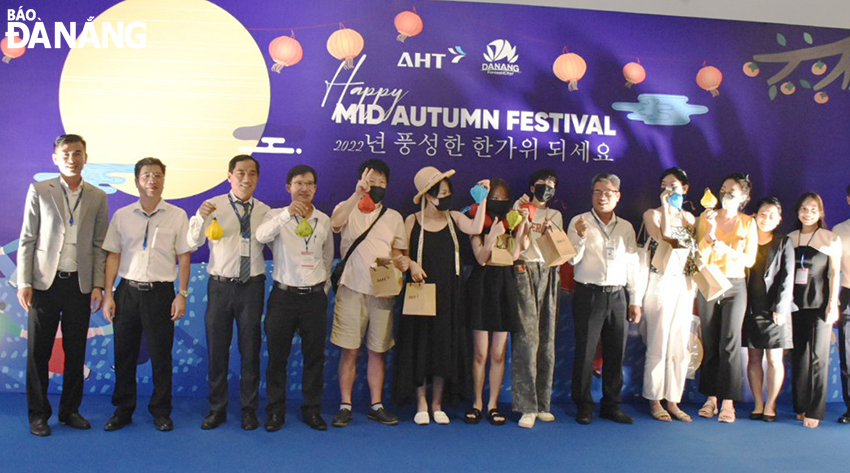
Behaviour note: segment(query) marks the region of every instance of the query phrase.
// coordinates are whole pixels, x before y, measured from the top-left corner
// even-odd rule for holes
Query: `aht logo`
[[[429,68],[442,69],[443,65],[443,60],[448,55],[440,53],[413,53],[403,52],[397,64],[397,67],[422,68]],[[447,50],[453,55],[450,63],[457,64],[466,54],[459,45]]]

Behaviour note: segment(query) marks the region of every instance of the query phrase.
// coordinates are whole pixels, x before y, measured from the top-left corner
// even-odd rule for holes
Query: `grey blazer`
[[[17,258],[17,282],[19,288],[31,286],[38,290],[47,290],[52,285],[58,269],[60,253],[64,243],[65,232],[64,219],[64,199],[59,178],[31,184],[27,196]],[[106,252],[101,248],[108,226],[108,206],[106,193],[87,182],[83,182],[83,196],[80,204],[77,240],[77,261],[80,289],[82,293],[90,293],[93,287],[103,287]]]
[[[795,257],[793,241],[786,235],[777,233],[769,245],[767,263],[764,275],[764,279],[773,312],[784,314],[790,314],[798,309],[793,300],[794,296],[794,281]]]

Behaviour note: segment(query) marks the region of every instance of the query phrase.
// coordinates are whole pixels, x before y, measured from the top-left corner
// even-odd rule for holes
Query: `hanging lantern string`
[[[276,28],[245,27],[250,31],[285,31],[289,30],[294,32],[296,30],[300,31],[303,30],[320,29],[337,26],[341,24],[357,23],[368,20],[379,18],[383,18],[390,14],[398,13],[398,8],[384,9],[373,14],[360,17],[340,20],[332,22],[312,25],[296,26],[291,26]],[[419,0],[416,4],[431,3],[445,3],[441,0]],[[412,7],[415,14],[416,12],[416,7]]]

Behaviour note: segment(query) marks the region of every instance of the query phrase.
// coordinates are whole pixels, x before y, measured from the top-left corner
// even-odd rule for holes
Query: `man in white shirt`
[[[620,180],[616,175],[603,173],[594,177],[592,185],[593,193],[593,210],[574,217],[570,222],[568,235],[577,252],[571,262],[575,267],[576,288],[573,298],[573,314],[575,326],[575,358],[572,382],[572,398],[578,409],[577,422],[585,425],[591,423],[594,404],[591,393],[594,356],[601,337],[603,360],[603,396],[601,402],[600,416],[619,423],[631,424],[633,419],[620,410],[623,376],[622,370],[628,330],[627,316],[632,323],[640,322],[644,286],[639,284],[637,247],[634,228],[629,222],[616,216],[614,211],[620,198]]]
[[[208,355],[209,403],[210,412],[202,422],[201,428],[207,430],[216,428],[226,420],[228,397],[228,379],[230,347],[233,336],[234,319],[238,330],[238,344],[241,362],[240,399],[242,414],[242,429],[255,430],[258,426],[257,414],[260,378],[261,324],[265,293],[265,263],[263,255],[264,244],[257,240],[256,231],[269,209],[267,205],[252,197],[258,181],[260,167],[257,160],[248,155],[239,155],[231,159],[228,168],[227,178],[231,186],[231,192],[205,201],[194,216],[189,220],[188,243],[195,250],[207,241],[206,232],[214,220],[222,231],[221,235],[214,234],[209,240],[210,258],[206,269],[209,274],[207,307],[205,318]]]
[[[285,422],[288,359],[295,333],[300,335],[303,358],[302,389],[302,420],[313,429],[324,431],[328,428],[321,414],[325,339],[327,326],[327,287],[334,256],[334,246],[329,217],[311,204],[317,188],[317,176],[314,169],[305,165],[296,165],[288,172],[286,188],[292,198],[290,206],[269,211],[257,231],[257,240],[272,245],[274,264],[273,278],[275,283],[269,298],[265,327],[269,350],[269,361],[267,369],[267,419],[265,425],[266,431],[278,431]]]
[[[841,316],[839,323],[839,352],[844,400],[847,410],[837,421],[843,424],[850,424],[850,219],[849,219],[833,227],[833,232],[840,237],[842,244],[841,274],[840,279],[841,288],[839,293]],[[850,184],[846,190],[846,201],[850,206]]]
[[[394,297],[380,298],[375,296],[369,269],[378,257],[393,258],[395,264],[402,272],[407,270],[407,260],[402,253],[408,246],[403,219],[397,211],[384,208],[382,204],[389,178],[389,168],[385,162],[371,158],[358,167],[358,179],[355,191],[350,198],[336,206],[331,217],[332,230],[341,234],[341,254],[343,258],[360,235],[369,230],[365,239],[353,250],[341,278],[335,301],[331,342],[342,348],[339,366],[339,380],[341,395],[341,405],[331,424],[337,427],[348,426],[352,420],[351,397],[356,371],[356,358],[364,335],[368,353],[368,381],[372,405],[367,418],[388,425],[398,425],[398,418],[385,409],[382,403],[382,392],[385,373],[384,354],[394,345],[392,325]],[[373,221],[375,226],[368,230]]]
[[[31,184],[28,191],[17,259],[17,294],[19,302],[28,315],[27,399],[31,434],[38,436],[49,436],[51,432],[47,423],[52,411],[47,395],[49,380],[49,363],[58,326],[62,327],[62,342],[65,353],[63,384],[59,410],[60,423],[79,429],[89,429],[91,424],[79,413],[83,392],[85,353],[90,314],[99,310],[102,302],[103,272],[106,256],[101,247],[108,224],[108,210],[106,193],[82,180],[82,171],[87,159],[85,140],[76,134],[60,135],[54,142],[53,161],[60,171],[59,178]]]
[[[185,211],[162,200],[166,165],[156,158],[144,158],[135,164],[135,181],[139,194],[139,201],[115,211],[102,247],[108,252],[105,274],[104,318],[114,324],[114,345],[116,379],[112,402],[116,409],[103,428],[107,431],[115,431],[130,423],[136,406],[136,369],[142,334],[145,334],[150,355],[154,388],[148,407],[158,431],[170,431],[174,427],[170,417],[172,406],[172,349],[174,334],[174,322],[182,318],[185,312],[190,268],[190,247],[187,241],[188,220]],[[175,260],[179,265],[179,294],[175,298],[174,282],[178,275]],[[123,279],[112,294],[116,276]]]

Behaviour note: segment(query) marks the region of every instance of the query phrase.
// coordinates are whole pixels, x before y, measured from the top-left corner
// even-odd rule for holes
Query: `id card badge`
[[[615,246],[610,242],[606,243],[605,254],[606,259],[608,262],[612,262],[615,258],[616,254],[616,246]]]
[[[65,230],[65,234],[64,243],[71,244],[77,244],[77,225],[66,225]]]
[[[301,267],[304,268],[311,269],[316,267],[317,263],[315,255],[313,251],[306,250],[301,252],[302,257],[301,262]]]
[[[250,255],[250,239],[242,237],[240,241],[240,257],[249,257]]]
[[[797,268],[795,272],[795,285],[806,285],[808,281],[808,268]]]
[[[150,258],[151,249],[149,248],[142,251],[140,257],[140,265],[143,270],[147,273],[147,269],[149,264]]]

